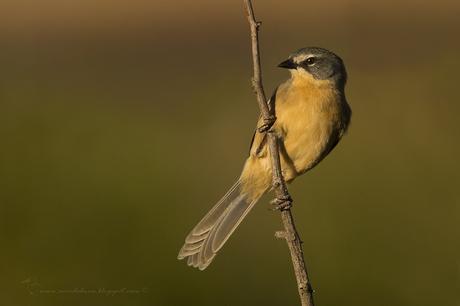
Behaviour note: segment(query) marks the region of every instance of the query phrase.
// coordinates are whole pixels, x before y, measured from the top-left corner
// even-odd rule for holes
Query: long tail
[[[226,194],[203,218],[195,227],[185,239],[185,243],[179,252],[178,259],[183,259],[188,257],[188,265],[204,270],[212,261],[217,253],[222,247],[227,240],[255,204],[260,197],[252,200],[247,200],[247,196],[240,191],[240,181],[238,180]]]

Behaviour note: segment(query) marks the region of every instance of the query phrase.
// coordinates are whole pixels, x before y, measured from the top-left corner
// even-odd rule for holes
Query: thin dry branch
[[[285,239],[288,245],[298,286],[298,290],[302,306],[313,306],[313,291],[309,280],[303,255],[302,242],[296,229],[293,217],[290,208],[292,201],[282,174],[281,169],[278,140],[280,141],[275,134],[270,129],[276,118],[269,106],[263,89],[258,38],[258,34],[260,23],[255,18],[251,0],[244,0],[251,33],[253,68],[253,74],[252,83],[257,99],[264,124],[259,128],[259,132],[267,133],[269,149],[271,159],[273,178],[273,186],[277,201],[286,203],[281,210],[281,216],[284,228],[284,232],[277,232],[276,237]]]

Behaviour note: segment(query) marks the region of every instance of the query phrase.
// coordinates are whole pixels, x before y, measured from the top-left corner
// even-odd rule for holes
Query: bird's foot
[[[275,206],[273,210],[276,211],[274,210],[282,211],[290,209],[292,206],[293,199],[292,201],[292,199],[289,195],[287,196],[276,197],[275,199],[270,202],[270,204]]]
[[[263,133],[269,131],[275,122],[276,121],[276,117],[273,115],[269,116],[271,117],[265,118],[263,120],[263,124],[257,128],[260,133]]]

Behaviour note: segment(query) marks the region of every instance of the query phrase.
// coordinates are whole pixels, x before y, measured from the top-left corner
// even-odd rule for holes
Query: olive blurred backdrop
[[[261,201],[205,273],[195,270],[175,258],[186,234],[236,179],[247,154],[258,111],[249,81],[251,72],[249,36],[242,1],[112,1],[2,0],[0,7],[0,263],[0,304],[8,305],[297,305],[298,299],[286,243],[274,239],[274,232],[281,227],[278,213],[269,211],[268,196]],[[263,72],[267,94],[289,74],[275,66],[297,48],[314,45],[334,50],[344,58],[349,74],[347,94],[354,111],[353,122],[346,138],[324,162],[292,185],[295,218],[302,238],[317,305],[436,305],[449,306],[460,305],[459,184],[459,135],[460,3],[453,1],[299,1],[258,1],[254,3],[257,16],[263,21],[261,40]]]

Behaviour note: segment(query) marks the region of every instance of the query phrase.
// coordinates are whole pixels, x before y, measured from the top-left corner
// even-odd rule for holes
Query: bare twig
[[[292,200],[290,196],[284,179],[281,170],[280,157],[279,153],[278,138],[270,129],[276,119],[272,109],[269,108],[262,84],[262,76],[260,64],[260,57],[258,39],[258,31],[261,23],[256,21],[251,0],[244,0],[251,33],[253,68],[253,74],[252,83],[257,99],[264,124],[259,128],[259,132],[267,133],[269,149],[271,159],[273,179],[273,187],[275,192],[276,198],[283,201],[288,204],[281,211],[281,215],[284,228],[284,232],[277,232],[275,236],[286,240],[289,248],[298,286],[299,294],[302,306],[313,306],[313,291],[309,280],[303,255],[302,242],[296,229],[290,207]]]

